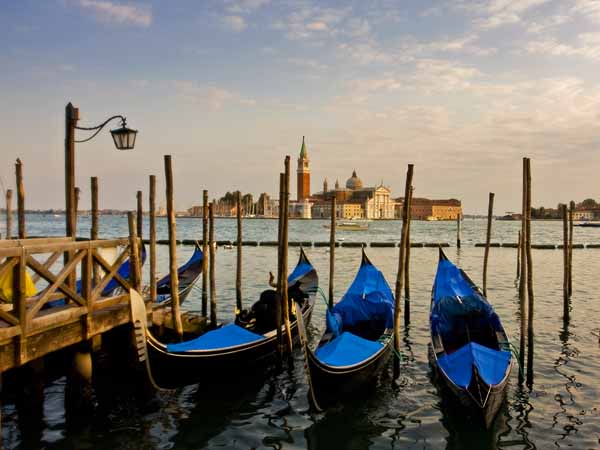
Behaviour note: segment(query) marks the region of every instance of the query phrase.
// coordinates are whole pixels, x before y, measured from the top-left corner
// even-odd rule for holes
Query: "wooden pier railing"
[[[76,242],[70,238],[36,238],[38,239],[0,240],[0,281],[12,272],[12,291],[10,296],[0,301],[0,372],[23,364],[57,350],[86,340],[130,321],[129,304],[130,282],[118,274],[118,269],[130,256],[129,238]],[[102,249],[113,249],[116,257],[111,263],[102,255]],[[113,279],[116,287],[108,292],[106,288]],[[98,273],[98,282],[94,283],[94,273]]]

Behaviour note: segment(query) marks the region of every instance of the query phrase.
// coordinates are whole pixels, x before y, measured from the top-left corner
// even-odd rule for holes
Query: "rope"
[[[329,305],[326,294],[325,293],[322,289],[321,287],[317,287],[317,291],[321,296],[328,310],[329,310]]]
[[[520,354],[518,350],[514,345],[512,342],[508,341],[508,344],[511,352],[515,357],[519,371],[520,376],[524,379],[524,374],[523,369],[520,363]]]

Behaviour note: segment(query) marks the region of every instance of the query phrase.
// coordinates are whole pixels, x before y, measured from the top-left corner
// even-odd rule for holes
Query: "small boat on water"
[[[134,323],[145,336],[151,370],[159,386],[164,387],[171,387],[194,383],[201,381],[241,375],[241,371],[261,366],[268,362],[277,354],[277,330],[275,324],[274,303],[278,299],[274,290],[268,290],[261,294],[261,299],[254,304],[250,310],[244,311],[234,323],[228,323],[187,341],[174,343],[164,343],[155,337],[147,327],[144,305],[140,295],[132,295],[132,315]],[[302,318],[306,321],[310,320],[318,287],[318,275],[302,249],[298,263],[288,278],[290,301],[295,307],[291,308],[290,319],[293,338],[297,338],[298,328],[295,314],[301,312]],[[284,325],[281,332],[285,333]]]
[[[194,251],[189,260],[183,265],[178,268],[179,292],[179,302],[183,303],[200,277],[202,271],[203,253],[198,243],[196,241]],[[161,304],[168,304],[171,300],[171,288],[170,283],[171,279],[170,275],[166,275],[157,282],[157,302]]]
[[[466,274],[449,261],[440,248],[438,267],[433,288],[430,315],[431,342],[429,355],[430,361],[447,387],[460,401],[463,405],[481,415],[486,427],[491,425],[505,397],[505,393],[512,365],[512,355],[510,349],[510,343],[499,318],[490,304]]]
[[[390,356],[393,334],[394,299],[390,288],[383,275],[370,261],[363,250],[361,264],[353,282],[344,296],[333,308],[326,313],[326,330],[314,351],[309,349],[305,339],[301,340],[308,364],[308,372],[313,398],[322,406],[345,397],[359,389],[369,385],[369,382],[378,376]]]
[[[361,220],[352,220],[350,221],[341,221],[336,223],[336,230],[347,231],[365,231],[369,229],[369,222]],[[330,228],[329,224],[323,226],[326,228]]]
[[[576,224],[573,226],[581,227],[600,228],[600,223],[597,223],[585,222],[580,224]]]

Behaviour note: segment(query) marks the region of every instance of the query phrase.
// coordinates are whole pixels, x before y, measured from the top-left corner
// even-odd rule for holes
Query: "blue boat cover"
[[[288,283],[290,286],[303,277],[308,273],[315,269],[310,263],[303,260],[297,265],[293,271],[288,277]]]
[[[387,328],[393,328],[394,299],[390,288],[383,275],[376,267],[369,262],[363,262],[353,282],[348,290],[341,300],[334,306],[333,311],[334,316],[340,315],[342,325],[352,326],[362,321],[369,321],[379,319],[384,321]]]
[[[231,347],[249,343],[265,339],[264,336],[249,331],[244,328],[232,323],[223,326],[217,329],[207,332],[199,337],[189,341],[167,345],[167,351],[177,353],[195,350],[210,350]]]
[[[383,347],[382,343],[365,339],[348,332],[343,333],[324,345],[316,349],[315,354],[320,361],[331,366],[349,366],[357,364],[369,358],[376,353]]]
[[[448,260],[440,260],[439,262],[433,289],[433,305],[430,316],[432,331],[440,334],[444,337],[455,333],[457,325],[458,327],[467,317],[474,326],[478,321],[482,326],[488,324],[500,330],[499,319],[489,302],[483,297],[456,266]]]
[[[200,248],[196,247],[193,254],[190,258],[185,264],[178,268],[178,274],[181,278],[187,270],[192,267],[198,264],[202,261],[203,257],[203,253]],[[157,288],[159,288],[170,284],[170,273],[162,278],[157,282]],[[162,302],[171,298],[170,292],[169,294],[157,295],[157,301],[158,303]]]
[[[497,351],[473,342],[471,342],[450,354],[446,354],[438,359],[438,364],[452,381],[458,386],[466,389],[470,384],[474,365],[484,382],[491,386],[499,384],[504,377],[511,358],[511,353],[507,351]]]

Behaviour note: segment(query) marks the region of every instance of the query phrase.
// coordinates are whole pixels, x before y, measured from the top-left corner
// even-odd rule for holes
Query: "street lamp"
[[[98,135],[103,128],[110,122],[115,119],[121,119],[121,127],[110,131],[116,148],[119,150],[129,150],[134,148],[136,138],[137,134],[137,130],[127,128],[125,117],[118,115],[112,116],[99,125],[92,127],[78,127],[77,122],[79,119],[79,110],[70,103],[66,106],[65,113],[66,124],[65,145],[65,188],[66,210],[66,235],[69,237],[74,237],[76,224],[75,197],[75,159],[74,157],[75,143],[83,143],[91,140]],[[75,140],[75,129],[86,131],[96,131],[89,137],[82,140]]]

